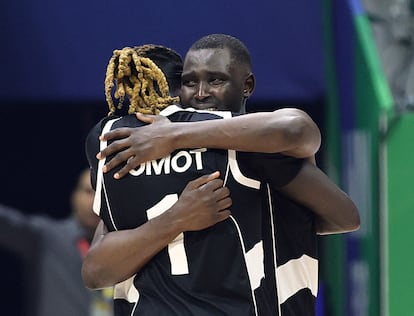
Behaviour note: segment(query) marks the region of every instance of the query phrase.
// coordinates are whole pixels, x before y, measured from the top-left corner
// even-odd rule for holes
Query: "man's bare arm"
[[[116,140],[96,156],[100,159],[116,153],[111,160],[106,162],[104,172],[108,171],[124,162],[128,162],[114,176],[119,179],[144,162],[164,157],[176,149],[183,148],[198,148],[202,147],[209,148],[230,149],[242,151],[273,153],[279,152],[291,156],[299,158],[309,157],[315,154],[319,149],[321,141],[321,137],[319,129],[313,120],[303,111],[293,108],[287,108],[269,112],[262,112],[247,114],[233,118],[193,122],[181,122],[171,123],[168,119],[158,116],[145,116],[141,114],[136,115],[142,121],[153,124],[138,128],[122,128],[116,129],[104,135],[104,140]]]
[[[296,177],[280,191],[296,202],[309,208],[316,216],[317,234],[329,234],[349,232],[359,229],[360,224],[360,219],[358,210],[356,206],[349,196],[327,177],[326,174],[313,164],[309,162],[305,162],[302,168]]]
[[[176,203],[166,212],[150,220],[144,224],[134,229],[116,231],[107,233],[103,221],[98,225],[92,245],[82,265],[82,276],[85,284],[88,288],[95,289],[112,286],[127,279],[136,273],[155,255],[165,247],[181,233],[185,231],[197,231],[211,226],[230,217],[229,208],[232,202],[227,188],[223,186],[223,181],[218,179],[219,171],[215,173],[198,178],[188,184]]]

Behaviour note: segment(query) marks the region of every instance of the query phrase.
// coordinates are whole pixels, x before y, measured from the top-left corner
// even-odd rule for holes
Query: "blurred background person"
[[[93,212],[92,208],[94,193],[90,183],[90,169],[84,169],[80,174],[70,197],[71,211],[69,216],[61,219],[57,219],[44,215],[34,215],[30,216],[8,206],[0,205],[0,249],[5,250],[14,255],[22,262],[22,274],[16,278],[22,280],[18,301],[22,303],[17,306],[9,302],[2,302],[2,315],[5,307],[9,315],[16,315],[13,309],[19,310],[23,307],[23,315],[44,316],[112,316],[111,298],[112,294],[111,288],[93,292],[85,288],[81,276],[81,268],[83,257],[87,252],[99,219]]]

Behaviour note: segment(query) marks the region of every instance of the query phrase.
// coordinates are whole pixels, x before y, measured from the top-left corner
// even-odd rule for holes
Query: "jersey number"
[[[171,275],[181,275],[189,273],[187,257],[184,245],[184,234],[180,233],[173,241],[168,244],[168,252],[170,260],[171,266]],[[170,194],[165,196],[162,200],[152,207],[146,211],[147,213],[148,220],[160,215],[166,211],[174,205],[178,200],[178,194]]]

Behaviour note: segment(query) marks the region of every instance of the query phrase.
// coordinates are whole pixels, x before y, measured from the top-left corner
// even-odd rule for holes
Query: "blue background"
[[[149,43],[159,43],[173,48],[184,56],[189,46],[201,36],[211,33],[227,33],[240,38],[250,49],[258,82],[252,101],[295,101],[308,102],[322,99],[325,93],[323,70],[321,6],[319,2],[303,0],[281,1],[248,0],[226,1],[211,0],[207,1],[146,1],[108,0],[78,1],[20,0],[16,1],[2,1],[0,5],[0,27],[2,34],[1,60],[2,68],[0,98],[24,100],[62,100],[66,101],[103,100],[103,84],[106,66],[113,49]]]

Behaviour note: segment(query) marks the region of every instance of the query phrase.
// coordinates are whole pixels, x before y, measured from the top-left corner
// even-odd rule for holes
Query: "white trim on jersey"
[[[273,209],[273,205],[271,197],[271,191],[268,183],[266,187],[267,191],[267,194],[269,206],[270,223],[272,232],[272,244],[274,252],[273,253],[273,259],[275,278],[275,284],[277,292],[278,293],[280,293],[279,281],[277,277],[277,252],[276,241],[274,236],[276,236],[276,229],[275,222],[272,210]],[[282,316],[281,315],[281,306],[280,299],[278,299],[278,315]]]
[[[228,150],[228,156],[230,167],[230,169],[236,181],[241,184],[255,189],[260,189],[260,181],[253,179],[247,177],[242,174],[239,168],[238,163],[236,159],[236,151],[232,150]]]
[[[102,203],[101,198],[101,191],[103,187],[106,202],[113,227],[118,230],[113,219],[112,213],[104,181],[103,172],[103,167],[106,161],[106,158],[100,160],[98,164],[97,177],[96,190],[93,203],[93,208],[94,212],[98,215],[100,214],[101,204]],[[108,132],[111,128],[114,122],[115,122],[121,118],[116,118],[118,119],[109,120],[105,125],[102,131],[101,136]],[[100,141],[100,149],[101,151],[107,147],[107,141]]]
[[[96,190],[93,203],[93,209],[95,213],[99,216],[101,207],[101,191],[103,184],[103,173],[102,169],[106,161],[106,158],[99,160],[98,165],[97,175]],[[121,118],[117,118],[117,119],[110,120],[107,122],[102,130],[101,136],[110,131],[111,128],[114,122],[120,119]],[[100,141],[100,151],[101,151],[107,147],[107,141]]]
[[[243,251],[249,278],[249,279],[251,286],[251,294],[253,302],[255,309],[255,315],[258,315],[256,297],[254,293],[254,289],[252,285],[252,278],[251,276],[252,270],[256,270],[255,269],[254,263],[250,262],[250,264],[249,264],[244,243],[244,240],[238,224],[234,217],[231,214],[230,217],[231,219],[234,223],[238,233],[241,246]],[[263,261],[261,263],[263,266]],[[264,272],[264,267],[263,270]]]
[[[287,300],[299,291],[306,288],[310,290],[313,296],[317,297],[318,287],[318,260],[309,256],[304,254],[300,258],[292,259],[280,266],[277,266],[276,256],[277,258],[277,242],[273,236],[274,261],[276,277],[276,283],[278,299],[278,303],[279,315],[281,315],[281,310],[280,306]],[[271,224],[274,237],[275,235],[275,224],[272,212],[273,207],[269,185],[267,185],[267,190],[271,221]]]
[[[130,303],[134,303],[138,302],[139,297],[139,293],[135,286],[134,285],[133,280],[134,282],[135,275],[128,279],[115,285],[114,288],[114,299],[123,299],[129,302]]]
[[[251,287],[254,290],[260,286],[261,280],[265,277],[264,266],[264,258],[263,241],[259,241],[261,242],[256,243],[253,248],[248,251],[245,256],[247,268],[249,276]]]
[[[202,113],[207,113],[216,115],[221,117],[225,119],[227,118],[231,118],[233,114],[229,111],[220,111],[202,110],[198,110],[190,107],[186,108],[182,108],[176,105],[171,105],[166,108],[160,112],[160,115],[167,116],[179,111],[195,112]]]
[[[281,286],[278,292],[279,299],[281,304],[283,303],[292,296],[299,291],[306,288],[310,289],[313,294],[316,298],[318,289],[318,260],[315,259],[307,255],[303,255],[299,258],[290,260],[277,268],[277,277]]]
[[[250,250],[246,252],[244,239],[237,221],[233,216],[230,216],[237,230],[241,246],[242,247],[250,283],[252,300],[255,308],[255,315],[258,315],[258,312],[256,298],[254,290],[260,286],[261,280],[265,277],[264,268],[264,258],[263,241],[260,241],[253,246]],[[226,169],[226,173],[223,186],[227,184],[229,171],[231,172],[235,180],[242,185],[256,189],[260,189],[260,181],[249,178],[242,174],[236,158],[236,151],[232,150],[228,150],[228,164]]]
[[[171,275],[181,275],[189,273],[189,268],[187,256],[184,245],[184,233],[180,233],[177,237],[168,244],[168,252],[170,260],[171,268]],[[148,220],[152,219],[162,214],[172,207],[178,200],[178,194],[170,194],[165,196],[162,200],[152,207],[146,211]]]

